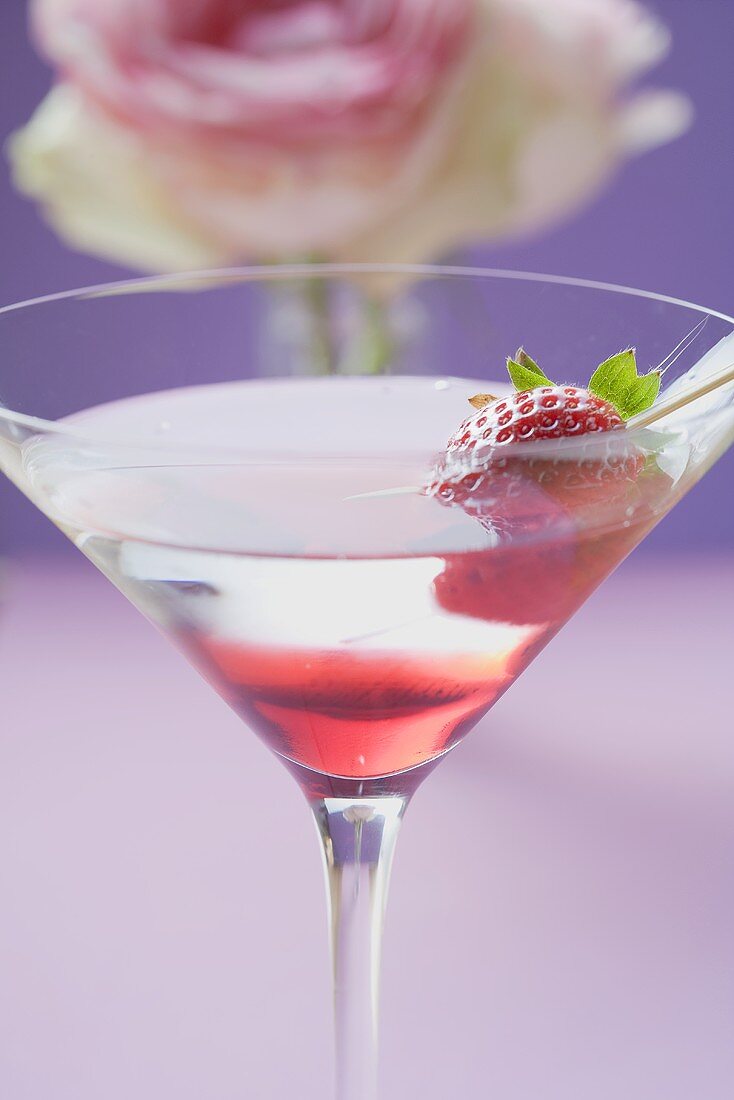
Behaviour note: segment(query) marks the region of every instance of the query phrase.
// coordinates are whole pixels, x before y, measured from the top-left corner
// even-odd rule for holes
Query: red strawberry
[[[623,420],[613,405],[588,391],[574,386],[557,386],[549,385],[514,393],[505,398],[479,408],[464,421],[447,445],[448,454],[455,452],[470,453],[476,448],[493,447],[534,440],[557,438],[610,430],[622,426]]]
[[[548,493],[554,488],[570,487],[582,481],[605,479],[599,461],[581,459],[566,461],[555,456],[546,459],[538,455],[512,456],[513,444],[582,436],[619,429],[624,423],[611,404],[578,387],[546,386],[516,393],[477,410],[465,420],[449,441],[428,493],[443,502],[464,507],[472,514],[488,516],[493,507],[504,519],[508,518],[506,505],[515,497],[514,513],[524,493],[521,512],[525,515],[527,504],[535,511],[541,502],[533,485]]]
[[[569,604],[573,587],[575,548],[572,541],[565,545],[562,541],[549,545],[534,543],[518,546],[500,546],[491,550],[447,556],[444,569],[434,580],[435,596],[441,606],[453,613],[498,622],[541,625],[565,620],[570,613]]]
[[[462,508],[491,530],[501,530],[520,522],[526,532],[557,521],[558,506],[576,513],[579,507],[607,502],[636,478],[644,457],[620,433],[625,419],[609,396],[619,390],[630,408],[640,408],[641,398],[635,399],[635,383],[645,388],[644,402],[652,391],[651,376],[638,377],[632,350],[609,359],[595,372],[589,389],[551,384],[535,362],[520,349],[515,360],[507,360],[512,381],[539,384],[499,399],[477,397],[471,401],[477,408],[450,438],[426,492],[442,503]],[[539,446],[518,449],[517,445],[566,440],[580,440],[578,445],[556,442],[546,457]],[[603,441],[598,438],[600,433],[611,434]],[[592,392],[595,379],[600,392]]]
[[[636,483],[646,459],[623,432],[624,418],[652,403],[659,384],[659,375],[638,377],[632,350],[606,361],[593,375],[589,389],[554,385],[522,350],[507,366],[514,383],[522,383],[521,391],[500,399],[478,397],[471,400],[476,409],[451,437],[426,492],[445,505],[459,506],[500,539],[496,546],[480,553],[452,556],[435,582],[436,597],[446,611],[512,623],[561,623],[639,539],[628,518],[639,495]]]

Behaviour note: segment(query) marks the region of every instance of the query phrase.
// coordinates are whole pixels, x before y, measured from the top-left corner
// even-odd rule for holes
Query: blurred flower
[[[472,239],[532,231],[567,212],[590,195],[624,156],[669,140],[688,125],[688,103],[673,92],[637,93],[625,101],[623,89],[665,54],[669,40],[664,28],[632,0],[304,0],[284,4],[259,0],[34,0],[33,21],[40,47],[59,69],[59,81],[26,127],[10,140],[17,186],[41,202],[51,223],[73,245],[137,267],[162,270],[223,264],[249,259],[423,260]]]

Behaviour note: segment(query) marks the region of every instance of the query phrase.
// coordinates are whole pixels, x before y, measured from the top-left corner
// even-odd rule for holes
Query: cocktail
[[[376,1007],[380,931],[393,849],[404,810],[423,779],[478,721],[595,588],[703,474],[734,437],[734,320],[678,301],[570,280],[461,269],[327,267],[247,270],[139,280],[8,307],[0,316],[0,464],[7,475],[172,642],[283,762],[308,798],[322,843],[331,915],[337,1034],[337,1089],[340,1100],[367,1100],[376,1093]],[[318,289],[321,376],[313,377],[310,343],[271,328],[271,295],[283,286]],[[373,364],[361,303],[366,295],[397,323],[386,374],[360,374],[360,363]],[[546,699],[544,721],[563,721],[562,706]]]

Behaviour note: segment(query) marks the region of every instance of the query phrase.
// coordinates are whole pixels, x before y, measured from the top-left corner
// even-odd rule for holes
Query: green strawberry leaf
[[[518,391],[522,392],[546,385],[555,385],[547,377],[537,363],[525,352],[523,348],[519,348],[514,359],[507,358],[507,367],[511,380]]]
[[[662,377],[657,369],[642,376],[638,374],[635,348],[628,348],[601,363],[592,376],[588,388],[593,394],[614,405],[622,418],[626,420],[652,406],[659,392]]]
[[[516,361],[522,366],[527,368],[533,371],[540,376],[544,378],[546,377],[544,373],[535,360],[531,358],[522,346],[517,349],[515,357]]]

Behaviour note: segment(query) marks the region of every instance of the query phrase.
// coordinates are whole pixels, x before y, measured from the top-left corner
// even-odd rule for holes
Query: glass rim
[[[60,291],[0,306],[0,317],[47,304],[121,296],[129,294],[181,289],[204,290],[233,283],[276,282],[289,279],[392,275],[418,278],[475,279],[536,283],[604,292],[670,305],[722,321],[734,327],[734,317],[687,300],[623,285],[578,277],[469,265],[386,263],[341,263],[337,262],[235,266],[138,276]],[[37,417],[0,405],[0,420],[41,433],[64,437],[84,443],[128,450],[134,448],[169,454],[187,452],[188,444],[180,442],[109,439],[86,435],[63,418],[56,420]],[[549,456],[550,450],[560,459],[580,442],[572,438],[514,443],[513,454]],[[248,448],[195,444],[189,450],[222,458],[226,455],[251,456],[248,464],[271,464],[276,456],[260,453],[257,457]],[[595,445],[604,446],[608,433],[600,432],[584,438],[584,448],[593,451]],[[707,419],[710,414],[703,412],[685,418],[686,425]],[[289,378],[254,378],[255,383],[278,384]],[[428,457],[425,451],[420,456],[403,452],[400,458],[409,461]],[[449,372],[439,377],[449,379],[458,377]],[[344,456],[357,461],[367,456]],[[334,456],[313,454],[314,459]],[[136,400],[138,394],[121,400]],[[322,376],[314,376],[314,381],[323,381]],[[333,377],[360,378],[351,375]]]
[[[619,284],[573,276],[471,265],[418,264],[399,263],[334,263],[271,264],[195,269],[178,272],[138,276],[54,292],[0,306],[0,316],[36,306],[69,300],[111,296],[137,291],[175,289],[180,285],[205,281],[276,282],[281,279],[314,277],[321,278],[344,275],[398,275],[424,277],[503,279],[508,281],[544,283],[602,291],[646,299],[687,309],[734,325],[734,317],[717,310],[678,297]]]

